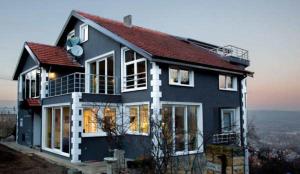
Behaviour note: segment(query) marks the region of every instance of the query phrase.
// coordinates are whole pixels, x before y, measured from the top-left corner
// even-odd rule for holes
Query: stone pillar
[[[248,174],[249,172],[249,154],[247,144],[248,146],[247,139],[247,131],[248,133],[247,126],[247,82],[245,77],[241,82],[242,92],[242,109],[243,127],[243,137],[244,143],[243,141],[245,152],[245,174]]]

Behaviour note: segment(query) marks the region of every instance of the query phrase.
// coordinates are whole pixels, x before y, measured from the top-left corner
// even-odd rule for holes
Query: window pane
[[[36,97],[38,97],[40,93],[40,71],[38,68],[36,71],[36,79],[35,77],[36,81]]]
[[[90,90],[92,93],[96,93],[96,62],[92,63],[90,65]]]
[[[107,93],[109,94],[113,94],[114,92],[114,86],[115,82],[114,75],[114,64],[113,57],[108,57],[107,60],[107,76],[108,74],[107,81]]]
[[[31,98],[36,97],[36,93],[35,95],[36,89],[36,71],[34,70],[29,73],[31,77],[30,76],[31,80]]]
[[[101,93],[105,93],[105,70],[106,72],[105,67],[105,60],[103,60],[99,62],[98,65],[99,69],[98,70],[98,77],[99,91],[97,92]]]
[[[140,124],[139,122],[140,128],[140,133],[148,133],[149,131],[149,120],[148,109],[148,105],[141,105],[140,108],[140,120],[139,118]]]
[[[127,72],[126,77],[126,85],[127,89],[132,88],[134,88],[134,64],[129,64],[131,65],[127,65],[126,68],[126,74]]]
[[[175,143],[176,151],[183,151],[185,146],[184,135],[185,131],[184,130],[184,107],[175,107]]]
[[[70,108],[68,107],[64,107],[63,110],[63,144],[62,151],[66,153],[69,153],[69,149],[71,148],[69,148],[70,138]]]
[[[145,73],[146,69],[146,61],[141,61],[143,62],[138,62],[137,65],[137,83],[138,87],[142,87],[146,86],[146,71]]]
[[[130,50],[126,50],[128,51],[125,51],[125,62],[129,62],[134,60],[134,51]]]
[[[223,131],[231,131],[232,129],[232,117],[233,113],[229,111],[223,111]]]
[[[25,76],[25,87],[26,93],[25,91],[26,98],[29,98],[30,90],[30,75],[27,73]]]
[[[137,53],[136,54],[136,60],[144,58],[143,56]]]
[[[219,88],[224,89],[226,88],[225,80],[225,76],[223,75],[219,75]]]
[[[84,109],[84,120],[83,118],[84,122],[84,127],[83,132],[86,133],[95,133],[97,129],[97,124],[98,126],[97,121],[98,121],[97,118],[98,109],[94,108],[93,109],[89,108],[85,108],[87,109]]]
[[[227,88],[233,88],[233,78],[230,76],[226,76],[226,84]]]
[[[197,107],[195,106],[189,106],[188,109],[188,141],[189,141],[188,144],[189,145],[188,148],[189,151],[193,150],[197,150],[197,139],[198,135],[197,128]]]
[[[179,76],[178,72],[179,73],[177,69],[169,69],[170,73],[170,82],[173,83],[178,83],[178,74]]]
[[[181,84],[184,84],[189,85],[190,81],[189,83],[189,71],[185,70],[180,70],[181,78]]]
[[[52,148],[51,144],[52,134],[52,108],[47,108],[47,122],[46,135],[46,139],[45,141],[46,147],[51,148]]]
[[[130,107],[130,113],[129,111],[130,115],[130,131],[134,132],[138,131],[138,107]]]
[[[163,140],[166,141],[167,141],[168,145],[172,145],[173,144],[173,140],[172,119],[172,106],[167,105],[163,105],[162,108],[162,124]]]
[[[106,108],[104,109],[103,118],[103,127],[101,127],[105,130],[111,130],[115,128],[116,126],[116,108]]]
[[[54,133],[55,133],[54,136],[54,148],[60,149],[61,145],[60,147],[61,137],[61,110],[59,109],[55,109],[55,113],[54,117],[55,121],[54,119],[55,122],[54,125],[55,123],[54,130],[55,128]]]

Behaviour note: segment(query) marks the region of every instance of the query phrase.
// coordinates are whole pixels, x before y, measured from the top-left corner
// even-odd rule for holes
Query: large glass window
[[[169,68],[169,84],[171,85],[188,86],[193,86],[194,84],[194,75],[193,71],[181,69],[173,67],[171,68]]]
[[[105,129],[112,130],[115,128],[116,128],[116,108],[113,108],[107,107],[103,109],[103,123],[102,127],[105,131]]]
[[[110,55],[110,56],[102,58],[96,61],[89,63],[90,74],[89,77],[90,88],[90,92],[95,93],[110,94],[114,94],[115,87],[114,70],[114,59],[112,55]]]
[[[147,75],[146,71],[147,69],[146,63],[146,59],[144,58],[140,55],[132,50],[126,50],[124,54],[124,69],[123,86],[125,90],[130,89],[138,89],[145,88],[147,80],[146,81]]]
[[[141,133],[145,133],[145,134],[149,133],[149,110],[148,105],[144,104],[142,105],[137,105],[127,106],[127,108],[129,112],[129,128],[130,132]]]
[[[169,129],[171,133],[172,131],[173,137],[174,138],[171,138],[175,152],[182,152],[193,151],[201,149],[201,144],[199,144],[199,138],[201,138],[200,130],[199,125],[199,116],[200,116],[198,111],[200,106],[196,105],[174,105],[164,104],[162,108],[162,119],[164,128]],[[174,127],[174,129],[172,125],[176,126]]]
[[[219,75],[219,89],[226,90],[237,90],[237,78],[233,76],[225,75]]]
[[[93,133],[97,132],[98,121],[97,117],[98,113],[98,109],[96,108],[85,108],[83,112],[83,121],[84,125],[83,132],[86,133]]]
[[[27,73],[22,77],[25,78],[24,83],[23,94],[25,94],[25,99],[28,98],[34,98],[39,96],[40,90],[40,71],[38,68]]]
[[[70,108],[67,106],[61,106],[59,107],[52,107],[46,108],[46,117],[45,121],[46,125],[45,130],[45,141],[44,143],[46,148],[50,149],[55,149],[55,152],[59,151],[62,153],[69,154],[70,152]]]

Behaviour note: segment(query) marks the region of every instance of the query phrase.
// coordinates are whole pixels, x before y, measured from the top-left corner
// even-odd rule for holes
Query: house
[[[254,74],[246,69],[249,65],[248,51],[232,46],[222,47],[188,38],[180,37],[132,25],[131,16],[127,16],[123,23],[78,11],[72,11],[65,24],[54,46],[30,42],[25,42],[13,79],[18,81],[18,106],[17,143],[33,147],[40,147],[42,151],[55,154],[68,159],[72,162],[80,162],[94,160],[101,160],[110,154],[105,132],[97,117],[104,117],[116,124],[128,121],[129,126],[125,138],[129,144],[124,144],[126,158],[136,158],[145,153],[141,142],[151,143],[149,118],[168,118],[173,138],[174,155],[183,155],[193,153],[203,153],[207,144],[233,145],[247,147],[246,106],[246,78]],[[94,107],[104,105],[109,107]]]

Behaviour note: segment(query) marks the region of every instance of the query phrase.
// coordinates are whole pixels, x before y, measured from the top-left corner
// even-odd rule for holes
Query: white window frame
[[[239,133],[240,131],[240,107],[236,107],[238,108],[227,108],[221,109],[221,129],[222,133],[230,133],[234,132]],[[224,130],[225,125],[224,124],[224,112],[232,112],[233,114],[232,118],[231,119],[231,123],[232,127],[231,130]]]
[[[58,104],[48,105],[44,105],[42,108],[42,149],[46,151],[54,153],[62,156],[69,157],[70,157],[71,149],[71,129],[71,124],[70,125],[70,131],[69,129],[70,137],[69,142],[70,146],[69,153],[66,153],[62,151],[62,145],[63,135],[62,137],[63,129],[63,107],[69,107],[69,108],[71,112],[72,106],[71,108],[71,103],[60,103]],[[61,129],[60,134],[60,149],[46,147],[45,143],[46,139],[46,135],[47,131],[44,129],[46,129],[48,124],[47,120],[47,109],[50,108],[52,109],[52,125],[51,132],[52,130],[51,137],[51,146],[53,146],[53,142],[52,139],[54,136],[54,126],[53,122],[55,118],[54,117],[54,110],[59,108],[60,110],[61,115],[60,122],[61,120],[60,129]],[[70,113],[70,119],[70,124],[72,120],[72,116]]]
[[[218,78],[219,82],[218,80],[219,88],[220,90],[231,91],[237,91],[237,77],[232,75],[229,75],[219,74],[219,80]],[[222,88],[220,85],[220,80],[221,76],[224,76],[225,78],[225,88]],[[233,78],[231,79],[232,81],[232,86],[234,87],[230,88],[228,86],[227,78]]]
[[[82,132],[82,137],[103,137],[107,136],[107,133],[101,129],[97,120],[97,125],[96,132],[90,133],[86,133]],[[84,107],[82,109],[82,117],[84,117],[83,113],[85,108],[92,108],[96,106],[101,106],[101,107],[98,111],[97,116],[99,117],[96,119],[103,118],[102,109],[104,109],[105,105],[105,103],[98,103],[93,105],[93,106],[87,103],[85,105],[83,102]],[[115,108],[116,110],[116,124],[120,125],[121,124],[119,118],[118,117],[122,116],[120,112],[120,110],[123,108],[117,104],[113,103],[108,105],[110,106],[106,106],[110,108]],[[82,121],[82,126],[84,129],[84,118]]]
[[[203,106],[202,103],[184,102],[174,102],[162,101],[161,104],[164,105],[170,105],[172,108],[172,130],[173,136],[172,134],[173,140],[173,151],[175,155],[184,155],[191,154],[200,153],[204,152],[203,135]],[[200,148],[196,150],[188,151],[188,143],[187,145],[188,138],[188,134],[185,135],[185,150],[183,151],[176,151],[176,140],[175,135],[176,137],[175,118],[175,106],[184,107],[184,127],[188,129],[188,117],[187,119],[188,109],[187,111],[188,106],[196,106],[197,108],[197,124],[198,132],[203,136],[199,135],[198,134],[197,140],[198,140],[197,144],[202,146]]]
[[[148,89],[147,88],[148,80],[147,82],[148,76],[147,78],[148,74],[147,63],[148,63],[146,58],[143,58],[129,62],[125,63],[125,52],[131,49],[124,47],[121,50],[121,92],[128,92],[142,90]],[[137,75],[136,77],[137,71],[137,63],[145,61],[145,86],[141,87],[138,87],[137,80]],[[134,64],[134,88],[127,89],[126,86],[127,86],[126,79],[126,66],[130,64]],[[135,55],[137,54],[139,54],[134,51]]]
[[[124,111],[123,111],[125,119],[125,124],[128,124],[128,127],[130,127],[130,112],[129,108],[132,107],[137,107],[137,113],[138,121],[137,119],[138,127],[138,131],[132,131],[128,128],[127,134],[134,135],[138,135],[149,136],[151,129],[150,131],[150,126],[149,124],[149,128],[148,133],[141,133],[140,130],[140,114],[139,107],[142,105],[147,105],[148,107],[148,119],[150,125],[150,103],[151,102],[136,102],[132,103],[125,103],[124,106]]]
[[[26,89],[27,91],[26,84],[27,84],[26,81],[26,75],[28,75],[28,74],[33,72],[34,71],[38,71],[39,69],[40,73],[40,77],[41,78],[41,71],[39,68],[33,68],[35,69],[30,69],[32,70],[28,71],[20,76],[21,77],[21,81],[22,81],[24,77],[24,95],[25,99],[33,98],[38,98],[40,97],[40,90],[37,90],[36,86],[39,85],[40,87],[38,88],[41,88],[41,84],[39,84],[41,83],[41,79],[40,79],[39,80],[40,82],[38,85],[37,82],[38,81],[36,78],[35,91],[35,96],[33,96],[35,97],[31,96],[32,90],[32,79],[30,74],[29,78],[30,76],[29,81],[29,91],[28,95],[30,96],[26,96]],[[22,90],[22,94],[23,96],[23,92]],[[39,95],[37,95],[38,93]],[[23,91],[23,88],[22,89]]]
[[[86,85],[85,92],[87,93],[91,93],[90,90],[90,77],[91,79],[90,72],[90,67],[92,63],[96,62],[96,75],[98,74],[99,66],[98,62],[103,61],[105,61],[105,65],[107,68],[107,58],[111,56],[113,57],[113,64],[114,72],[113,70],[114,86],[114,90],[113,94],[108,94],[107,91],[107,69],[106,67],[105,78],[105,93],[103,94],[110,95],[114,95],[116,94],[116,90],[117,80],[115,75],[116,69],[115,64],[116,66],[115,57],[115,51],[111,51],[98,56],[88,59],[85,63],[85,87]],[[99,86],[98,77],[96,77],[96,93],[100,92],[99,91]]]
[[[80,38],[80,42],[83,43],[87,41],[88,41],[88,39],[89,33],[88,35],[89,31],[88,32],[89,29],[88,24],[83,23],[83,24],[80,25],[79,30],[80,31],[79,34]],[[87,31],[85,32],[83,34],[83,31]]]
[[[177,68],[169,67],[169,85],[181,86],[188,87],[194,87],[194,71],[192,70]],[[181,71],[188,71],[189,75],[189,84],[182,84],[181,81]],[[172,82],[171,77],[171,69],[179,71],[178,72],[178,82]]]

